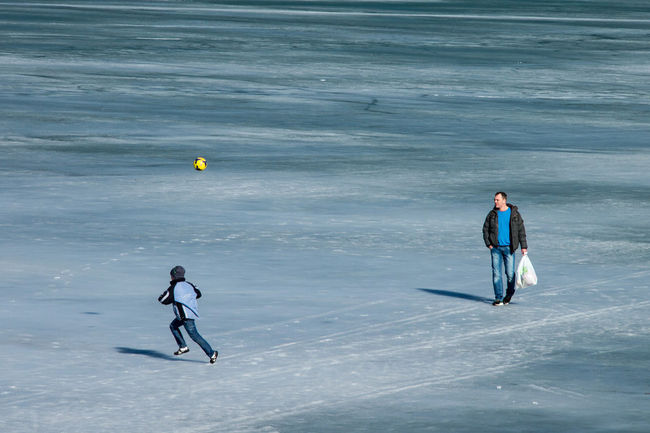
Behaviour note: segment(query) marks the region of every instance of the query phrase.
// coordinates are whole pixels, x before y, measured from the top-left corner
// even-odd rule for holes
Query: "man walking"
[[[515,253],[520,244],[523,256],[527,254],[527,243],[524,222],[516,206],[507,203],[507,195],[503,192],[497,192],[494,198],[494,207],[487,215],[483,228],[483,237],[486,245],[491,251],[492,273],[495,298],[493,305],[497,306],[509,304],[515,292]],[[504,266],[507,280],[507,290],[504,298],[503,291],[502,270]]]
[[[197,299],[201,297],[201,293],[197,287],[184,279],[185,269],[181,266],[175,266],[170,273],[172,280],[169,287],[158,299],[162,304],[167,305],[172,304],[176,318],[170,323],[170,328],[179,348],[173,355],[181,355],[190,351],[179,329],[183,325],[191,339],[198,344],[210,359],[210,363],[213,364],[217,361],[218,352],[213,350],[209,344],[198,332],[195,325],[195,320],[200,318],[198,311]]]

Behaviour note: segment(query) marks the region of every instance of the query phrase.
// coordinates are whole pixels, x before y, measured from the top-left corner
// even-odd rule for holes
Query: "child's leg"
[[[198,344],[206,354],[208,356],[212,356],[214,352],[210,345],[198,332],[195,325],[195,321],[191,319],[185,319],[184,324],[185,328],[190,338]]]
[[[171,322],[171,323],[169,327],[180,349],[181,348],[186,347],[186,344],[184,339],[179,329],[183,324],[183,321],[182,321],[177,318]]]

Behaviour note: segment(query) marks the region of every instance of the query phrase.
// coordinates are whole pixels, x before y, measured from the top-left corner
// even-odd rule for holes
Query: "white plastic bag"
[[[517,267],[516,274],[516,288],[524,288],[535,285],[537,284],[538,280],[532,264],[526,253],[521,259]]]

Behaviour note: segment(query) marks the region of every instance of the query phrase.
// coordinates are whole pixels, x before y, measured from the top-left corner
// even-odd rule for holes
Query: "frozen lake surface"
[[[646,1],[138,1],[0,2],[0,265],[0,430],[4,432],[471,432],[645,432],[650,431],[650,227],[648,220],[650,189],[650,4]],[[482,223],[498,190],[505,190],[526,221],[530,253],[540,284],[518,292],[510,306],[492,308],[490,259],[481,237]],[[155,300],[167,287],[169,270],[180,263],[203,292],[198,330],[221,354],[214,366],[192,341],[189,354],[177,358],[168,325],[174,316]],[[193,171],[192,160],[200,155],[209,161],[205,172]]]

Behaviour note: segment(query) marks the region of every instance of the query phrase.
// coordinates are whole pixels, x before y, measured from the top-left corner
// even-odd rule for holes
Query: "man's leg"
[[[183,324],[183,321],[182,321],[177,318],[171,322],[171,323],[169,327],[180,349],[181,348],[187,347],[184,339],[179,329]]]
[[[491,252],[492,272],[494,293],[495,295],[495,299],[501,301],[503,298],[502,266],[503,258],[501,251],[498,247],[492,247]]]
[[[207,356],[211,356],[215,353],[209,344],[198,332],[195,325],[195,321],[191,319],[185,319],[184,324],[185,328],[190,338],[198,344],[206,354]]]
[[[506,297],[504,298],[504,302],[509,303],[511,298],[515,293],[515,285],[516,281],[515,274],[515,254],[509,251],[504,254],[505,264],[505,271],[507,280],[507,284]]]

